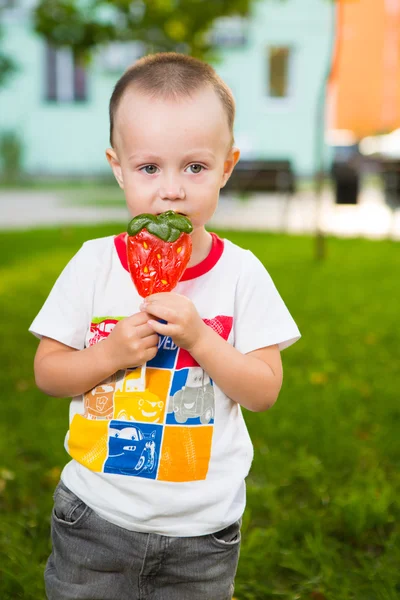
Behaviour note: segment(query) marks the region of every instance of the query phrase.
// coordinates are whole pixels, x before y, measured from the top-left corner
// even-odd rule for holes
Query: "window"
[[[16,8],[17,1],[15,0],[0,0],[0,9],[11,9]]]
[[[268,88],[267,93],[270,98],[287,98],[291,95],[291,91],[290,87],[291,83],[291,66],[292,50],[290,47],[278,46],[272,46],[267,49],[268,55]]]
[[[64,48],[56,49],[46,43],[46,59],[45,82],[45,97],[47,101],[62,102],[78,102],[87,100],[87,83],[86,70],[77,63],[70,48]]]
[[[208,40],[210,43],[222,48],[223,47],[232,48],[244,46],[248,43],[248,21],[245,17],[235,16],[228,16],[226,17],[220,17],[215,20],[208,34]]]

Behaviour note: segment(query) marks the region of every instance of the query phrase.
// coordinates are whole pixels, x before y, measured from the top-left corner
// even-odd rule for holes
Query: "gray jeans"
[[[54,493],[54,507],[52,517],[52,551],[45,570],[46,593],[48,600],[231,600],[239,555],[241,520],[214,534],[195,537],[171,537],[130,531],[112,524],[100,517],[60,481]]]

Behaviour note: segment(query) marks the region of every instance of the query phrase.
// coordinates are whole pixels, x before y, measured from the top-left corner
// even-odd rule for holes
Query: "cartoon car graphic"
[[[136,475],[143,472],[152,473],[155,468],[157,459],[155,438],[156,436],[156,430],[148,434],[143,433],[141,429],[135,426],[128,426],[121,429],[110,427],[109,432],[109,454],[106,462],[107,472],[123,473],[131,475]]]
[[[200,418],[201,424],[208,424],[214,416],[215,404],[213,387],[207,374],[199,367],[189,369],[186,385],[175,393],[170,399],[169,412],[174,412],[175,420],[179,423],[184,423],[190,418]]]
[[[98,323],[91,323],[90,330],[91,333],[94,334],[91,338],[89,342],[89,346],[91,346],[106,338],[111,332],[115,326],[118,322],[118,319],[109,318],[102,321]]]
[[[114,414],[114,418],[118,420],[132,420],[140,422],[161,422],[163,414],[164,402],[155,394],[145,388],[145,369],[141,368],[131,370],[127,370],[122,381],[118,385],[115,392],[114,399],[115,409]]]
[[[118,406],[117,401],[120,399],[117,395],[116,402],[116,413],[115,418],[119,420],[132,420],[148,422],[161,422],[162,410],[164,406],[164,402],[159,400],[157,396],[147,391],[142,393],[142,397],[138,398],[134,404],[130,407],[126,407],[117,412]]]
[[[111,419],[113,414],[113,399],[115,388],[115,374],[103,382],[84,394],[84,416],[89,419],[95,420],[102,419]]]

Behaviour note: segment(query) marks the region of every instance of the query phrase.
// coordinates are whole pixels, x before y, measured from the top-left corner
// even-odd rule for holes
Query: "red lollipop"
[[[127,251],[127,257],[129,270],[132,280],[136,287],[140,296],[145,297],[154,293],[171,291],[179,281],[190,259],[192,248],[192,241],[190,235],[193,229],[191,222],[187,217],[170,210],[159,215],[143,214],[137,216],[131,220],[128,226]]]

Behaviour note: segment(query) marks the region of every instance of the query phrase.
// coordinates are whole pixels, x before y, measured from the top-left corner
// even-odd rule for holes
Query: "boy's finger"
[[[144,353],[144,364],[149,361],[153,359],[156,356],[157,350],[155,347],[151,347],[151,348],[146,349]]]
[[[154,302],[147,306],[146,310],[149,315],[162,319],[168,322],[173,321],[175,316],[175,311],[170,308],[158,303],[159,302]]]
[[[153,304],[162,304],[165,306],[175,307],[179,307],[182,297],[174,292],[159,292],[161,293],[154,294],[144,298],[139,308],[143,311],[148,311]]]
[[[137,336],[141,339],[145,338],[154,334],[154,330],[148,325],[148,321],[150,317],[150,315],[146,315],[146,322],[142,325],[137,326],[136,328],[136,332]]]
[[[172,335],[171,330],[171,325],[169,324],[160,323],[159,321],[153,320],[149,320],[148,322],[149,324],[158,334],[163,335]]]
[[[144,348],[147,349],[153,347],[158,346],[159,340],[159,335],[152,330],[152,335],[148,336],[144,339],[143,344]]]
[[[146,312],[142,311],[137,313],[136,313],[128,317],[125,319],[133,325],[138,326],[145,324],[147,321],[149,316]]]

